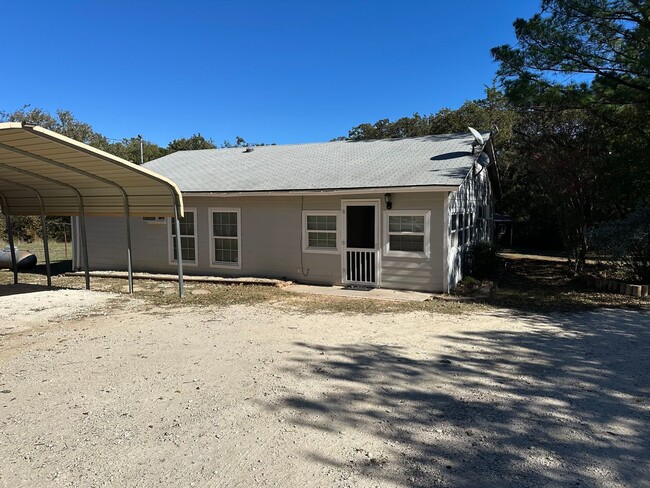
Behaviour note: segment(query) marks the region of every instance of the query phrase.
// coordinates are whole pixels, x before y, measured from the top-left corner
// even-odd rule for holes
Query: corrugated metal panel
[[[89,215],[123,215],[124,209],[123,191],[127,196],[130,214],[136,216],[173,216],[177,204],[182,215],[182,196],[174,182],[150,170],[42,128],[9,122],[0,124],[0,191],[10,213],[24,215],[41,213],[34,191],[41,194],[47,215],[77,215],[79,211],[78,191],[81,196],[85,213]]]

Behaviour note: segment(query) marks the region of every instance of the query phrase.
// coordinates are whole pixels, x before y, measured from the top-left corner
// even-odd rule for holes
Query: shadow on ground
[[[19,270],[18,277],[19,284],[13,285],[13,272],[9,269],[0,269],[0,296],[5,296],[63,289],[64,287],[58,286],[54,282],[52,287],[46,287],[46,266],[43,262],[28,270]],[[51,274],[54,278],[52,282],[56,281],[56,277],[72,270],[72,260],[62,260],[51,263]]]
[[[528,326],[521,333],[499,328],[477,332],[461,332],[446,336],[429,336],[447,354],[415,354],[412,348],[373,343],[332,346],[313,343],[299,343],[300,352],[292,358],[288,372],[319,386],[312,396],[299,391],[285,396],[273,407],[292,417],[294,422],[324,432],[360,433],[371,436],[375,445],[384,446],[377,457],[358,462],[330,456],[317,449],[305,455],[318,462],[352,472],[375,481],[418,487],[443,486],[466,487],[495,486],[643,486],[650,478],[650,315],[633,310],[605,310],[567,315],[518,317]]]

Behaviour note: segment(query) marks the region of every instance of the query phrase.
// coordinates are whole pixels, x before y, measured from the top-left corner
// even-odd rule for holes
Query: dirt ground
[[[534,487],[549,486],[650,487],[650,314],[646,311],[618,309],[551,315],[515,314],[501,310],[455,315],[420,312],[367,315],[356,314],[306,313],[271,305],[216,307],[162,307],[124,296],[76,290],[36,292],[0,296],[0,485],[8,487],[110,486],[285,487],[433,487]]]

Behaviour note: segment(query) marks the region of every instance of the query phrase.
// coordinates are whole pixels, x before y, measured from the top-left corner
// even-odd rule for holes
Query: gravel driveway
[[[0,296],[0,485],[9,487],[124,486],[432,487],[650,486],[650,315],[647,311],[607,310],[569,315],[531,316],[500,311],[454,316],[423,313],[371,315],[304,314],[269,306],[248,307],[155,309],[149,304],[122,296],[119,301],[107,294],[67,290]]]

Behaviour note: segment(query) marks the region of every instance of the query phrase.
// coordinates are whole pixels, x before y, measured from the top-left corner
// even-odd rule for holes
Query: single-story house
[[[482,145],[470,133],[368,141],[341,141],[309,144],[279,145],[175,152],[143,166],[173,181],[182,191],[185,210],[180,222],[181,252],[185,273],[201,275],[273,277],[314,284],[370,286],[446,293],[462,278],[464,251],[471,242],[493,238],[494,199],[501,192],[492,139],[486,133]],[[131,217],[133,267],[137,271],[175,273],[178,256],[173,218]],[[86,218],[91,270],[118,270],[127,268],[123,252],[124,218]],[[78,267],[80,246],[78,240],[73,266]]]

